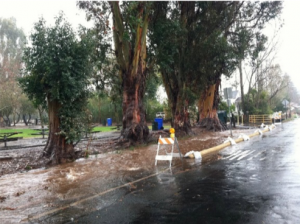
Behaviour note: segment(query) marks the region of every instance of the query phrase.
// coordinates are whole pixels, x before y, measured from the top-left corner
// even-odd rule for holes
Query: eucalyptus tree
[[[264,45],[266,42],[266,37],[261,33],[266,23],[280,14],[282,6],[282,2],[236,2],[231,8],[225,19],[227,24],[224,28],[223,35],[232,51],[238,68],[241,68],[241,60],[248,55],[255,59],[261,51],[264,50]],[[209,102],[216,102],[219,98],[219,89],[212,90],[213,86],[219,83],[218,79],[215,79],[215,82],[208,86],[202,95],[202,105],[199,103],[200,123],[210,129],[212,124],[218,120],[217,115],[217,104]],[[233,70],[232,70],[223,74],[230,76]],[[216,129],[220,126],[214,124],[212,128]],[[243,96],[242,79],[241,82],[241,90]],[[204,116],[200,113],[204,111],[205,112]],[[222,72],[217,77],[219,79]]]
[[[16,19],[12,18],[7,19],[3,18],[0,18],[0,108],[4,108],[1,112],[7,119],[9,126],[11,122],[10,117],[11,114],[13,119],[12,123],[16,124],[20,117],[20,106],[19,97],[21,96],[21,92],[16,79],[20,76],[20,69],[22,65],[22,51],[25,44],[26,40],[25,34],[21,28],[17,27],[17,23]]]
[[[143,101],[145,90],[145,84],[147,76],[146,39],[148,28],[149,18],[152,2],[125,2],[120,3],[116,1],[109,2],[85,1],[78,2],[79,7],[86,11],[88,19],[93,19],[98,29],[102,31],[107,36],[111,35],[113,39],[113,47],[117,62],[118,70],[117,76],[121,87],[122,107],[123,114],[122,123],[122,130],[121,134],[124,139],[133,142],[141,142],[146,140],[149,134],[149,130],[146,122]],[[110,15],[112,16],[113,25],[110,24]]]
[[[64,18],[61,13],[57,18],[54,26],[46,26],[45,20],[41,19],[34,25],[34,30],[30,37],[32,44],[27,46],[24,51],[23,61],[25,65],[23,72],[23,76],[19,81],[23,90],[36,105],[47,105],[49,121],[49,137],[44,151],[44,155],[50,158],[51,163],[63,163],[75,159],[74,143],[80,139],[85,129],[84,119],[85,117],[85,110],[89,93],[88,86],[93,66],[91,56],[94,51],[93,36],[85,29],[81,28],[78,33],[74,32],[70,24]]]
[[[234,10],[237,3],[233,2],[178,2],[174,3],[162,2],[156,2],[153,19],[151,26],[150,37],[162,75],[173,117],[173,126],[177,129],[182,130],[187,133],[191,133],[191,125],[189,121],[189,107],[202,95],[201,102],[204,101],[204,106],[212,106],[216,107],[218,103],[213,94],[208,94],[209,91],[217,91],[221,73],[230,74],[234,67],[235,63],[233,49],[228,43],[224,34],[226,30],[231,24],[228,19],[235,16]],[[205,113],[206,119],[208,114],[211,110],[200,105],[201,115]],[[214,89],[207,89],[213,84]]]
[[[268,21],[279,13],[281,9],[281,2],[175,2],[156,2],[155,6],[153,19],[150,28],[150,37],[162,75],[170,103],[174,121],[174,127],[189,133],[190,131],[189,115],[188,108],[198,98],[198,104],[200,125],[209,129],[218,130],[222,128],[217,115],[217,111],[220,98],[219,95],[220,77],[223,74],[229,77],[235,69],[241,56],[239,52],[242,48],[247,50],[250,46],[242,42],[243,45],[236,46],[237,36],[241,36],[245,29],[235,29],[237,21],[241,18],[249,26],[257,26],[262,27],[264,23]],[[258,32],[255,36],[259,36]]]

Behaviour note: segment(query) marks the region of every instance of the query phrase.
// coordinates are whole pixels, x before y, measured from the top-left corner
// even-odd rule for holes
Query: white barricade
[[[166,160],[170,161],[170,166],[171,168],[172,158],[175,157],[181,157],[181,153],[179,148],[178,143],[176,138],[161,138],[161,135],[158,140],[157,155],[156,153],[155,162],[155,166],[157,165],[157,161],[160,160]],[[171,153],[168,153],[165,148],[165,154],[163,155],[159,155],[160,145],[171,145]],[[174,147],[175,143],[176,143],[179,153],[174,153]]]

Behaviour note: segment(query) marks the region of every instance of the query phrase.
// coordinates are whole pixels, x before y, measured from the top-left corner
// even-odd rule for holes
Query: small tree
[[[84,116],[88,95],[88,81],[91,71],[90,58],[93,47],[92,41],[93,39],[86,30],[80,29],[79,36],[74,32],[69,23],[67,23],[62,14],[57,18],[54,27],[46,27],[45,21],[41,19],[34,25],[34,31],[31,35],[31,46],[26,47],[24,53],[23,60],[26,66],[23,71],[23,77],[19,81],[22,88],[29,98],[34,101],[36,105],[47,105],[49,118],[49,137],[43,154],[51,159],[52,163],[62,163],[75,158],[73,142],[77,141],[84,132]]]

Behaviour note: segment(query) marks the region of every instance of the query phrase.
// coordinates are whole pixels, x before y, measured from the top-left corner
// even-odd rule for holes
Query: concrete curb
[[[231,145],[231,142],[229,141],[220,145],[207,149],[200,151],[202,157],[206,156],[212,153],[215,153]],[[256,137],[254,136],[260,135],[266,132],[270,131],[276,127],[276,126],[272,124],[269,128],[269,126],[267,126],[262,130],[257,129],[254,133],[249,135],[248,137],[251,138]],[[242,137],[235,139],[235,143],[238,143],[244,141],[244,138]]]

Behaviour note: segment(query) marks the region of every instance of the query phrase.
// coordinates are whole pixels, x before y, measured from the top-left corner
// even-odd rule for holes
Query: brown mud
[[[1,142],[0,149],[0,176],[20,172],[28,172],[29,170],[42,168],[47,166],[48,159],[41,156],[44,148],[42,145],[46,143],[46,139],[38,139],[20,140],[17,142],[8,142],[8,148],[5,150]],[[230,131],[218,132],[211,132],[204,129],[194,128],[193,131],[196,135],[192,136],[179,137],[178,141],[181,152],[183,154],[190,151],[200,151],[217,145],[223,143],[226,138],[230,136]],[[114,147],[115,143],[115,139],[119,136],[119,132],[113,132],[108,140],[95,139],[91,138],[78,144],[76,148],[76,152],[79,158],[86,158],[92,155],[99,155],[117,150],[117,152],[129,151],[123,149]],[[152,140],[148,145],[156,144],[156,140],[160,137],[169,137],[169,133],[166,131],[160,131],[156,132],[152,132]],[[239,133],[253,132],[253,130],[243,129],[233,129],[233,136],[238,137]],[[128,150],[137,149],[147,152],[147,148],[152,146],[136,146],[138,147],[131,146]],[[40,145],[36,147],[29,147],[33,145]]]
[[[93,209],[99,209],[105,202],[101,201],[101,206],[92,204],[86,205],[89,198],[93,199],[94,195],[100,195],[99,192],[104,192],[125,184],[127,190],[135,189],[135,184],[130,184],[130,182],[156,172],[157,167],[154,166],[157,144],[153,143],[145,146],[133,147],[126,149],[109,149],[109,145],[113,142],[107,141],[104,145],[96,141],[89,143],[89,152],[94,152],[93,156],[86,151],[87,142],[81,144],[81,151],[86,157],[67,164],[45,168],[44,160],[40,158],[43,147],[39,147],[20,150],[19,149],[0,151],[0,156],[9,156],[13,158],[0,161],[1,170],[0,185],[0,213],[1,211],[0,223],[11,223],[30,222],[31,219],[37,220],[41,217],[50,214],[55,213],[57,209],[66,209],[71,206],[80,210],[91,209],[89,206],[93,206]],[[218,132],[209,132],[198,129],[194,130],[196,135],[189,137],[183,137],[178,139],[179,146],[182,154],[191,151],[200,151],[217,145],[223,143],[226,138],[230,136],[230,131]],[[242,130],[234,129],[232,138],[236,138],[242,133],[248,134],[253,133],[254,129]],[[168,161],[159,161],[158,167],[168,168]],[[174,159],[174,166],[180,162],[180,159]],[[164,137],[169,135],[166,133]]]

